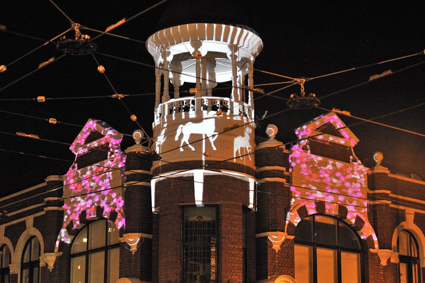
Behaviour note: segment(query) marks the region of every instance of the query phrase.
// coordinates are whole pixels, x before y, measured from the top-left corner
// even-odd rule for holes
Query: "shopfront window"
[[[33,235],[27,242],[24,247],[22,259],[21,264],[21,278],[22,278],[21,282],[26,283],[39,283],[40,273],[39,259],[40,255],[40,244],[38,238]]]
[[[116,282],[119,278],[119,232],[115,224],[104,219],[91,223],[83,228],[72,243],[71,252],[71,282],[86,283],[96,283],[100,282],[109,283]]]
[[[297,282],[314,283],[335,283],[339,282],[350,283],[361,283],[361,244],[358,235],[344,222],[338,219],[327,216],[319,215],[314,215],[304,218],[298,225],[295,232],[295,278]]]
[[[398,239],[399,263],[399,271],[400,283],[420,283],[420,262],[419,258],[418,245],[415,239],[412,234],[407,231],[402,231],[399,235]]]

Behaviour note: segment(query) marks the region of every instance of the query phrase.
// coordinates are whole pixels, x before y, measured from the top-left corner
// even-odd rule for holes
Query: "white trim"
[[[289,175],[289,172],[287,172],[285,167],[279,166],[265,166],[263,167],[257,168],[256,172],[269,171],[283,171],[285,175]]]
[[[126,175],[137,174],[139,173],[152,175],[152,172],[151,171],[143,170],[128,170],[130,171],[125,171],[124,174]]]
[[[392,194],[391,194],[388,196],[398,199],[400,199],[412,202],[420,203],[421,204],[425,204],[425,201],[424,200],[420,200],[413,198],[398,195]]]
[[[45,201],[51,201],[62,200],[62,198],[60,197],[48,197],[43,200]]]
[[[414,179],[407,177],[402,176],[394,174],[388,174],[388,176],[394,178],[407,181],[423,185],[425,185],[425,181],[422,181]]]
[[[134,186],[138,185],[151,187],[150,186],[152,185],[148,182],[142,181],[143,182],[137,181],[128,181],[130,182],[126,182],[125,181],[124,186]]]
[[[421,270],[424,267],[425,263],[425,237],[423,233],[419,227],[413,223],[408,223],[404,221],[397,226],[393,233],[392,240],[392,250],[398,252],[397,245],[398,235],[399,235],[401,231],[406,230],[412,233],[414,236],[418,244],[420,261],[420,266]]]
[[[391,190],[368,190],[368,192],[366,193],[371,194],[391,194]]]
[[[48,176],[45,180],[46,182],[53,181],[62,181],[64,180],[63,175],[52,175]]]
[[[415,209],[405,206],[398,205],[394,204],[390,204],[390,207],[395,208],[402,210],[406,210],[407,209],[414,213],[418,213],[425,214],[425,210]]]
[[[51,207],[46,207],[45,206],[44,211],[62,211],[65,209],[62,207],[55,206],[49,206]]]
[[[9,217],[10,216],[12,216],[18,214],[22,212],[30,210],[35,208],[40,207],[45,205],[45,203],[42,203],[34,205],[15,211],[10,213],[5,214]]]
[[[34,218],[45,214],[47,212],[44,211],[34,214],[21,218],[17,219],[13,221],[9,222],[3,224],[4,226],[5,227],[16,224],[20,222],[26,222],[27,218]]]
[[[26,189],[4,197],[0,199],[0,202],[4,201],[11,198],[18,196],[39,188],[47,185],[47,182],[45,182],[40,184],[39,184],[32,187]]]
[[[391,201],[383,200],[377,200],[373,201],[369,200],[368,203],[369,204],[373,205],[378,204],[390,204],[390,206],[392,202]]]
[[[287,183],[286,180],[287,179],[277,177],[273,177],[271,178],[266,178],[260,179],[259,178],[258,183],[262,184],[260,183],[270,182],[274,182]]]

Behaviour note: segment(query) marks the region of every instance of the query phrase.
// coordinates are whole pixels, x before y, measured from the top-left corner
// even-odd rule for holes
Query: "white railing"
[[[192,113],[199,111],[221,111],[225,115],[227,114],[238,115],[246,117],[250,121],[254,121],[254,109],[246,103],[233,101],[229,98],[217,97],[182,97],[184,98],[171,99],[164,103],[160,103],[154,113],[154,126],[158,125],[164,117],[164,115],[174,115],[185,112]]]

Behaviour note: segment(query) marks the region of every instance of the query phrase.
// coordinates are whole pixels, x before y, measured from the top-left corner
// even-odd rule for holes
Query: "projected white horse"
[[[183,151],[183,144],[186,143],[194,152],[195,148],[189,143],[190,134],[199,134],[206,135],[209,139],[211,143],[213,149],[216,150],[214,143],[215,139],[218,137],[218,133],[215,130],[215,118],[206,118],[201,122],[197,123],[189,122],[184,125],[179,125],[179,126],[176,132],[175,140],[177,141],[182,132],[183,136],[180,146],[180,151]]]
[[[247,154],[249,158],[250,161],[251,159],[250,153],[252,149],[252,147],[250,144],[250,134],[252,131],[252,129],[247,127],[245,130],[245,136],[239,136],[234,139],[234,162],[236,162],[236,158],[239,156],[240,159],[242,159],[242,153],[241,148],[245,148]]]

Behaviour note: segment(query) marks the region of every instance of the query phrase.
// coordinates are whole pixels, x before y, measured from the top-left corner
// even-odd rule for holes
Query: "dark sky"
[[[423,55],[378,65],[374,63],[420,52],[425,49],[423,10],[419,1],[387,1],[381,4],[372,4],[368,1],[312,1],[243,1],[240,11],[235,4],[229,9],[223,8],[227,16],[232,13],[258,32],[264,43],[263,52],[256,58],[255,69],[298,78],[308,78],[372,64],[373,66],[314,80],[305,84],[306,93],[312,92],[321,97],[359,84],[363,85],[321,99],[321,106],[326,109],[339,108],[359,117],[369,119],[424,103],[425,65],[410,67],[425,60]],[[34,70],[43,62],[63,54],[56,49],[56,44],[49,44],[9,66],[6,72],[0,74],[0,196],[43,182],[48,175],[65,174],[74,158],[68,147],[82,128],[63,124],[52,125],[44,121],[11,114],[6,112],[39,117],[44,119],[55,118],[62,122],[83,126],[89,117],[103,120],[124,134],[131,134],[137,127],[120,101],[106,97],[114,93],[105,78],[97,72],[97,65],[92,56],[66,56],[10,86],[6,86]],[[142,42],[157,30],[157,24],[167,4],[163,4],[115,29],[114,33],[137,40],[133,41],[105,35],[95,40],[98,47],[95,57],[106,69],[107,76],[118,93],[148,95],[127,97],[123,101],[147,132],[151,134],[154,100],[154,77],[153,60]],[[49,0],[2,0],[0,4],[0,24],[6,26],[8,32],[0,32],[0,65],[8,65],[28,52],[41,45],[43,41],[17,35],[16,33],[49,40],[71,27],[67,19]],[[383,165],[392,171],[407,174],[415,173],[425,179],[425,138],[382,126],[366,123],[350,128],[360,140],[354,151],[366,166],[372,166],[371,158],[374,151],[382,151],[384,155]],[[72,1],[56,0],[56,4],[75,22],[92,29],[102,30],[124,18],[128,19],[159,1],[113,0],[76,0]],[[257,134],[262,136],[268,123],[275,123],[279,128],[278,139],[284,142],[295,141],[294,128],[326,112],[319,109],[291,110],[258,123]],[[377,120],[382,123],[425,134],[425,107],[418,107]],[[256,95],[256,115],[272,114],[287,108],[285,100]],[[284,82],[286,79],[257,71],[254,75],[256,84]],[[277,92],[273,95],[286,99],[293,93],[300,93],[298,85]],[[18,132],[34,134],[52,142],[30,139],[8,134]],[[393,74],[367,84],[369,77],[391,69]],[[100,52],[149,65],[137,64],[104,56]],[[286,85],[261,86],[268,93]],[[340,116],[347,125],[358,123],[356,119]],[[123,149],[134,143],[130,137],[124,137]],[[51,99],[43,103],[33,101],[38,95]],[[82,29],[82,33],[95,37],[99,33]],[[69,161],[54,161],[50,157]],[[74,36],[72,31],[67,36]]]

